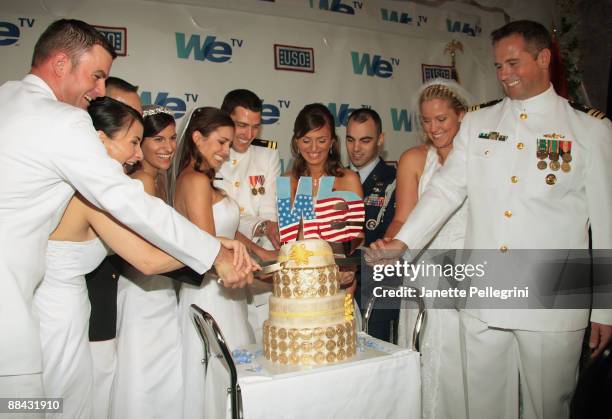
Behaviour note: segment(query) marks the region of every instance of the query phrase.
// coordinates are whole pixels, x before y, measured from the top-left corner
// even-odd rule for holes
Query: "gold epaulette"
[[[273,149],[277,149],[278,145],[276,141],[260,139],[261,138],[256,138],[252,141],[251,145]]]
[[[492,101],[491,101],[481,104],[476,105],[469,107],[468,112],[472,112],[477,110],[492,106],[502,101],[504,99],[497,99]]]
[[[594,108],[581,104],[571,101],[569,101],[570,106],[575,109],[585,113],[590,116],[594,117],[598,119],[603,119],[606,117],[605,113]]]

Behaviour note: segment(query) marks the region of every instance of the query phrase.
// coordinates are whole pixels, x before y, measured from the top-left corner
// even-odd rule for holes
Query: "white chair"
[[[211,315],[193,303],[191,307],[193,321],[196,329],[203,343],[204,349],[204,358],[201,360],[204,367],[204,374],[207,375],[209,361],[214,357],[220,361],[229,372],[229,380],[230,386],[225,390],[230,394],[231,404],[231,415],[232,419],[238,419],[243,417],[242,406],[241,391],[238,382],[237,372],[234,362],[223,335],[217,323]]]

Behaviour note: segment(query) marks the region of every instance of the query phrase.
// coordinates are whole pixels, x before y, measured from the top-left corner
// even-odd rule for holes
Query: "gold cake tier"
[[[274,274],[273,279],[273,295],[280,298],[293,299],[311,298],[333,296],[338,294],[340,289],[339,280],[340,276],[338,266],[334,264],[315,268],[283,268]]]
[[[263,344],[265,358],[275,363],[286,365],[318,365],[329,364],[342,361],[356,354],[356,335],[354,329],[354,320],[346,321],[325,327],[303,328],[295,328],[277,327],[271,320],[264,321]]]
[[[275,326],[292,328],[290,327],[315,327],[323,325],[340,323],[345,320],[345,292],[342,291],[338,294],[333,296],[318,298],[290,299],[271,296],[269,299],[269,319]]]

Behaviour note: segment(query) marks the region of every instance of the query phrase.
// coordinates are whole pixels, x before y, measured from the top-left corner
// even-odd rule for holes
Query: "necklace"
[[[311,176],[313,180],[313,195],[316,195],[318,191],[320,178],[325,175],[323,173],[319,175],[315,177],[315,176],[311,174]]]

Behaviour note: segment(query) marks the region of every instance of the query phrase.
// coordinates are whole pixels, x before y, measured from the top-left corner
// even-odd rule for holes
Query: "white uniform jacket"
[[[220,246],[219,242],[197,228],[161,201],[145,193],[141,182],[131,179],[124,174],[120,164],[108,156],[92,125],[90,116],[83,110],[58,101],[46,83],[35,75],[28,75],[21,81],[10,81],[0,87],[0,363],[0,375],[15,375],[41,372],[41,352],[37,319],[32,316],[32,300],[34,291],[45,273],[45,254],[49,236],[58,224],[71,197],[77,189],[93,204],[107,211],[145,238],[202,274],[211,267]]]
[[[423,195],[396,237],[413,249],[420,249],[431,239],[451,213],[459,206],[467,194],[470,203],[465,249],[560,249],[588,249],[588,224],[592,227],[593,249],[612,249],[612,125],[608,119],[600,119],[573,108],[566,100],[558,96],[551,86],[546,92],[523,101],[506,98],[498,103],[466,114],[446,163],[432,179],[428,189]],[[492,326],[514,329],[553,331],[578,330],[587,326],[588,310],[482,310],[477,316]],[[571,171],[539,169],[537,153],[538,139],[571,140]],[[590,320],[612,325],[612,310],[593,310]]]
[[[276,198],[276,179],[280,174],[280,160],[278,150],[251,144],[245,153],[238,153],[231,149],[229,160],[224,163],[217,175],[223,180],[216,180],[214,185],[226,191],[231,198],[238,202],[240,209],[240,218],[239,231],[249,239],[253,239],[254,231],[258,223],[265,220],[277,221]],[[253,188],[258,189],[257,194],[252,193]]]

